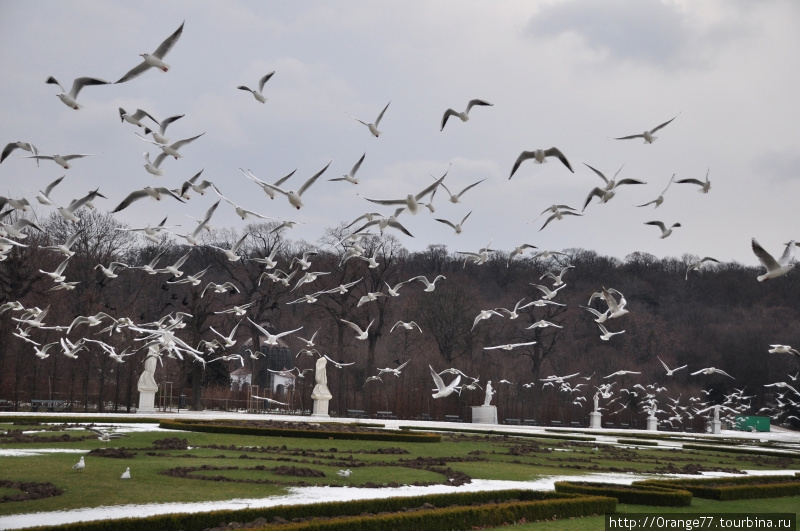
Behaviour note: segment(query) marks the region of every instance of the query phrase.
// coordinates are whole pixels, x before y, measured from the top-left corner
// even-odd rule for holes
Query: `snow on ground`
[[[667,475],[620,474],[601,473],[577,476],[550,476],[531,481],[474,480],[469,484],[459,486],[437,485],[424,487],[410,486],[371,489],[367,488],[289,487],[287,495],[250,499],[237,499],[207,502],[128,505],[14,515],[0,517],[0,529],[17,529],[36,526],[174,513],[186,513],[326,502],[471,491],[512,489],[553,490],[555,482],[569,480],[608,482],[628,484],[636,480],[657,477],[671,477]],[[380,423],[391,429],[398,429],[402,426],[417,426],[429,429],[468,428],[486,431],[495,430],[530,434],[544,431],[544,427],[473,424],[455,424],[442,422],[337,418],[313,419],[306,416],[250,414],[209,411],[205,412],[165,413],[147,416],[156,420],[161,418],[208,419],[214,418],[278,420],[303,422]],[[770,441],[800,444],[800,433],[773,427],[771,432],[755,433],[723,430],[722,434],[674,434],[711,440],[728,437],[753,439],[754,443]],[[164,431],[154,424],[123,424],[103,423],[103,414],[80,415],[98,418],[96,425],[112,428],[116,431]],[[0,451],[0,457],[19,457],[53,452],[84,453],[88,450],[70,449],[17,449]],[[599,444],[616,444],[617,436],[603,435],[603,430],[571,429],[596,437]],[[778,475],[790,473],[784,470],[746,471],[754,475]],[[724,476],[730,474],[718,473],[703,473],[707,476]],[[672,446],[672,442],[663,441],[660,446]],[[633,434],[644,430],[629,430]],[[4,414],[0,413],[0,423]]]

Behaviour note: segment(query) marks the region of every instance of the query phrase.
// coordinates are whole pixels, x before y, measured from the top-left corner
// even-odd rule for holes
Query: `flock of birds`
[[[75,318],[69,325],[46,325],[47,308],[27,307],[15,300],[0,305],[0,314],[10,310],[18,327],[13,335],[31,344],[36,358],[46,359],[58,345],[64,355],[72,358],[93,343],[120,364],[141,348],[148,349],[149,356],[191,357],[202,364],[218,361],[244,361],[243,355],[226,353],[236,346],[238,326],[246,319],[262,333],[267,346],[302,329],[273,333],[246,315],[255,300],[215,312],[241,318],[227,333],[210,328],[209,338],[192,347],[177,335],[191,315],[177,311],[153,322],[138,323],[127,317],[114,317],[104,312]],[[148,264],[130,265],[115,261],[95,267],[111,280],[125,270],[137,270],[149,275],[169,274],[168,284],[200,285],[208,267],[192,274],[181,269],[195,246],[203,244],[201,235],[210,229],[209,222],[223,201],[243,220],[271,220],[275,219],[242,206],[225,196],[216,184],[202,178],[202,170],[176,188],[149,186],[131,192],[111,211],[116,213],[143,199],[188,201],[192,194],[214,194],[219,198],[198,220],[190,232],[178,232],[176,226],[166,226],[167,216],[157,225],[117,229],[136,232],[152,243],[160,244],[167,233],[186,241],[191,249],[173,264],[158,267],[165,251],[160,252]],[[412,233],[400,222],[400,215],[416,215],[424,208],[433,214],[435,194],[443,189],[451,204],[461,204],[467,193],[487,179],[462,186],[447,186],[447,173],[403,197],[364,198],[367,202],[394,209],[391,213],[369,212],[357,217],[344,228],[353,231],[338,243],[342,251],[340,265],[352,259],[365,261],[370,269],[379,267],[378,251],[367,257],[363,239],[391,229],[412,238]],[[145,151],[145,170],[157,178],[165,175],[164,161],[184,157],[180,150],[201,138],[204,132],[175,141],[165,136],[168,127],[184,115],[172,115],[160,121],[142,108],[130,113],[120,107],[119,119],[144,131],[136,137],[159,151],[153,160]],[[79,110],[78,96],[85,87],[126,83],[153,69],[169,72],[170,68],[163,60],[180,39],[184,28],[184,23],[152,52],[141,54],[142,61],[113,83],[94,77],[77,77],[68,92],[52,75],[45,82],[60,87],[59,99],[71,109]],[[294,257],[285,271],[277,268],[277,246],[268,257],[244,257],[264,265],[259,284],[267,279],[295,290],[309,288],[330,272],[310,270],[315,251]],[[0,223],[0,260],[4,260],[15,247],[25,247],[26,231],[44,229],[23,214],[32,210],[28,198],[0,197],[1,219],[15,212],[13,223]],[[622,167],[610,179],[597,168],[584,164],[604,182],[590,190],[580,210],[565,204],[553,204],[539,215],[548,215],[539,231],[567,216],[581,216],[596,197],[600,205],[611,201],[622,186],[647,184],[636,178],[617,179]],[[604,287],[591,295],[585,307],[595,320],[601,341],[609,341],[626,330],[612,330],[610,325],[630,312],[624,295],[616,289]],[[563,304],[555,300],[566,285],[563,276],[574,267],[569,265],[541,276],[552,280],[552,286],[533,284],[542,294],[540,299],[525,303],[523,298],[514,307],[483,310],[474,318],[473,329],[491,318],[516,319],[524,308]],[[271,183],[260,179],[249,170],[239,171],[268,197],[285,196],[292,209],[302,209],[304,196],[328,169],[331,161],[296,187],[287,184],[294,171]],[[78,224],[82,208],[95,208],[94,201],[107,198],[97,188],[64,205],[52,196],[65,177],[60,177],[38,192],[34,198],[43,207],[52,207],[67,221]],[[595,386],[595,396],[606,400],[605,408],[622,399],[622,392],[639,397],[641,405],[658,414],[659,394],[667,390],[655,384],[622,389],[613,399],[615,381]],[[439,372],[430,367],[435,399],[478,388],[479,380],[452,368]],[[789,242],[777,260],[753,239],[751,243],[753,252],[767,271],[758,277],[759,282],[784,275],[794,267],[794,241]],[[0,156],[0,164],[18,149],[37,162],[49,159],[65,169],[88,154],[43,154],[29,141],[8,142]],[[78,282],[67,281],[68,264],[75,253],[71,248],[81,232],[77,231],[62,244],[46,247],[65,257],[54,271],[39,271],[54,281],[53,290],[74,290]],[[140,347],[131,351],[129,347],[120,352],[108,341],[84,337],[72,342],[67,336],[81,327],[87,335],[89,327],[111,338],[125,328],[139,334]],[[508,179],[512,178],[527,160],[542,164],[555,157],[572,173],[574,168],[559,147],[522,151],[513,163]],[[387,283],[387,291],[366,292],[358,301],[360,307],[383,297],[399,297],[401,287],[419,282],[429,294],[444,275],[431,279],[419,275],[391,286]],[[702,194],[710,191],[709,171],[704,180],[690,178],[675,180],[674,174],[656,199],[636,206],[658,208],[673,183],[695,185]],[[708,412],[711,405],[698,399],[697,406],[682,405],[674,398],[667,424]],[[315,303],[320,297],[342,295],[355,287],[362,279],[340,286],[308,292],[287,304]],[[466,123],[475,107],[488,108],[493,104],[481,99],[471,99],[463,112],[448,108],[441,118],[441,132],[453,116]],[[566,376],[551,375],[541,380],[543,387],[556,386],[565,393],[578,393],[584,384],[571,385],[567,380],[578,377],[578,373]],[[491,242],[477,251],[457,251],[466,264],[484,265],[494,251]],[[534,248],[533,258],[547,259],[563,254],[524,243],[509,252],[508,261]],[[200,296],[240,292],[235,282],[207,283]],[[257,103],[267,102],[264,90],[275,71],[263,75],[256,90],[243,85],[235,88],[251,93]],[[615,140],[643,139],[645,144],[654,143],[656,133],[675,120],[677,116],[651,129]],[[245,234],[229,248],[215,247],[232,263],[244,258],[240,251],[249,234]],[[350,116],[377,138],[381,135],[379,127],[392,102],[387,103],[372,123]],[[309,340],[298,337],[305,345],[298,355],[323,356],[338,369],[350,364],[335,361],[314,349],[314,334]],[[359,185],[358,172],[366,156],[366,151],[346,174],[328,180]],[[35,330],[54,330],[66,332],[58,341],[41,345],[32,334]],[[655,220],[644,223],[659,228],[661,238],[667,238],[682,224]],[[355,333],[356,340],[367,340],[373,321],[365,325],[342,319]],[[366,381],[381,381],[387,373],[399,377],[409,360],[395,368],[381,368]],[[747,398],[741,390],[722,406],[740,414]],[[800,394],[785,381],[770,385],[784,389],[777,404],[797,405],[786,393]],[[423,332],[415,321],[397,321],[389,331]],[[472,210],[457,222],[442,218],[433,218],[461,234]],[[535,341],[487,346],[486,351],[508,351],[532,345]],[[688,265],[685,278],[708,262],[718,262],[710,256]],[[719,374],[734,378],[722,370],[711,367],[692,372],[692,376]],[[773,345],[770,352],[791,354],[800,357],[800,353],[787,345]],[[304,377],[307,368],[278,371],[286,377]],[[285,219],[273,231],[291,229],[297,222]],[[561,327],[541,319],[527,328]],[[640,373],[622,370],[603,378]],[[686,366],[670,370],[662,361],[668,377]],[[602,311],[592,304],[597,298],[607,308]],[[448,385],[443,382],[442,374],[455,375]],[[583,395],[572,402],[579,407],[587,399]],[[248,350],[251,357],[257,358],[261,353]]]

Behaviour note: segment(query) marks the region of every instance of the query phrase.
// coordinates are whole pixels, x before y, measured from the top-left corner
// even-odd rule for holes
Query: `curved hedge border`
[[[683,478],[664,480],[649,480],[637,481],[632,484],[643,486],[647,485],[686,490],[690,491],[695,497],[723,501],[746,499],[769,498],[800,495],[800,476],[745,476],[743,477],[722,477],[695,479]]]
[[[277,517],[287,520],[312,517],[345,517],[332,520],[318,520],[277,526],[281,531],[318,530],[345,530],[362,529],[372,531],[407,529],[439,531],[443,529],[469,530],[476,526],[495,526],[518,521],[522,519],[529,520],[578,517],[615,512],[617,502],[615,498],[516,489],[501,491],[464,492],[422,496],[321,503],[252,509],[217,511],[203,513],[159,515],[148,517],[73,523],[60,526],[37,527],[37,531],[138,531],[142,529],[157,529],[163,531],[195,531],[218,526],[220,522],[251,522],[260,518],[270,520]],[[433,505],[436,509],[411,512],[398,512],[408,508],[419,507],[427,503]],[[489,505],[472,506],[475,502]],[[269,525],[258,529],[273,529]],[[365,512],[376,516],[365,516]],[[377,514],[387,512],[396,514]]]
[[[555,492],[583,494],[588,495],[614,497],[621,503],[656,506],[670,506],[675,507],[691,505],[692,493],[687,490],[670,488],[653,485],[629,485],[606,483],[561,481],[555,483]]]
[[[775,450],[755,448],[745,448],[725,446],[715,446],[708,444],[683,444],[681,448],[687,449],[733,453],[756,455],[760,455],[772,457],[777,457],[800,458],[800,453],[789,450]]]
[[[428,443],[441,441],[441,435],[427,433],[417,433],[413,434],[394,432],[356,432],[334,431],[320,431],[293,429],[269,428],[216,424],[206,421],[180,420],[160,420],[159,427],[166,429],[212,433],[265,436],[326,439],[387,441],[392,442],[413,442]]]

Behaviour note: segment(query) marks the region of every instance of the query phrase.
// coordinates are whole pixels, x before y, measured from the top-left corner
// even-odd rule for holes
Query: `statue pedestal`
[[[647,418],[647,431],[657,431],[658,424],[658,420],[655,416],[651,416]]]
[[[721,421],[717,420],[713,420],[711,424],[712,424],[712,433],[715,434],[721,434]]]
[[[139,404],[137,411],[137,413],[155,413],[156,409],[154,405],[155,403],[155,391],[140,391]]]
[[[599,429],[602,427],[601,423],[602,413],[595,411],[594,412],[590,412],[589,417],[589,427],[595,429]]]
[[[312,417],[328,417],[330,416],[328,412],[330,399],[314,399],[313,404]]]
[[[489,405],[491,406],[475,406],[471,407],[472,411],[472,423],[485,424],[498,424],[497,407]]]

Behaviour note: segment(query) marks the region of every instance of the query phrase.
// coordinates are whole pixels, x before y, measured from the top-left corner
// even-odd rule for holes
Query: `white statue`
[[[492,397],[495,393],[494,389],[493,391],[491,380],[489,380],[486,385],[485,393],[485,397],[484,401],[483,406],[490,406],[490,404]]]
[[[593,401],[594,407],[593,411],[596,412],[598,411],[599,401],[599,392],[598,392],[594,394]]]
[[[159,359],[157,351],[151,347],[144,363],[144,370],[140,376],[137,387],[138,391],[143,392],[154,392],[158,391],[158,386],[154,378],[154,375],[157,365]]]
[[[715,422],[719,422],[720,421],[719,416],[720,409],[720,405],[715,405],[714,408],[714,420]]]
[[[333,398],[327,386],[327,377],[326,370],[327,360],[324,356],[317,359],[315,369],[315,380],[316,384],[312,392],[311,396],[313,400],[329,400]]]

